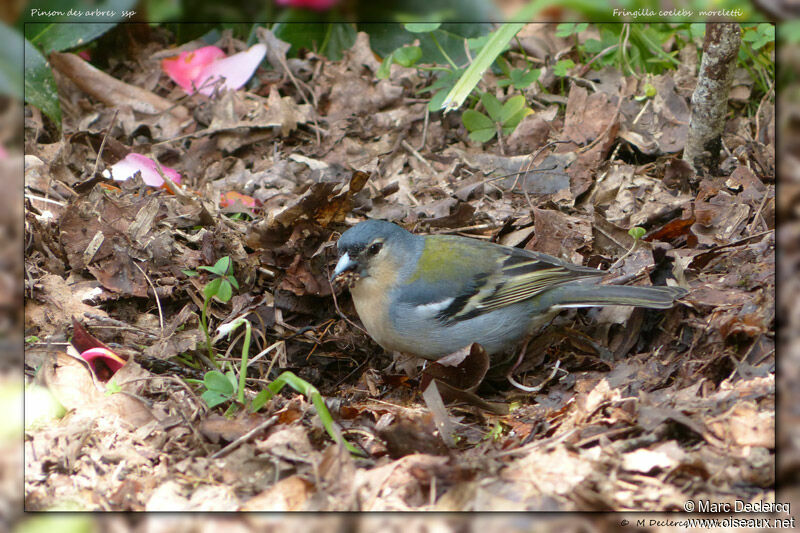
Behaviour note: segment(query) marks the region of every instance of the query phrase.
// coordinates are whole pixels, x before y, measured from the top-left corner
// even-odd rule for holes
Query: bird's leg
[[[560,366],[560,360],[557,361],[550,375],[538,385],[534,387],[526,386],[516,381],[513,377],[515,371],[521,363],[526,353],[531,337],[527,338],[523,346],[516,361],[509,371],[506,376],[507,380],[515,387],[526,392],[530,392],[534,393],[538,392],[551,380],[552,380],[558,371]]]

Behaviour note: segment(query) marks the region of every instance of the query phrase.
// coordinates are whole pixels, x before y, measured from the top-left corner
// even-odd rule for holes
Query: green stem
[[[293,389],[309,398],[315,407],[324,427],[329,435],[334,441],[343,445],[347,450],[356,455],[363,456],[363,452],[348,442],[339,434],[333,428],[333,419],[319,391],[312,385],[306,381],[300,378],[290,371],[286,371],[281,374],[271,383],[266,387],[270,392],[269,398],[278,393],[285,385],[289,385]]]
[[[206,297],[204,301],[203,307],[201,315],[201,324],[205,337],[210,361],[218,368],[215,358],[213,353],[211,340],[208,329],[207,318],[207,312],[210,301],[210,298]]]
[[[430,32],[430,35],[435,45],[445,58],[452,68],[457,70],[458,68],[454,62],[449,56],[440,44],[437,39],[434,32]]]
[[[249,348],[251,337],[251,325],[249,320],[245,320],[246,331],[242,351],[242,355],[239,379],[238,394],[237,399],[239,403],[244,404],[244,391],[249,355]]]

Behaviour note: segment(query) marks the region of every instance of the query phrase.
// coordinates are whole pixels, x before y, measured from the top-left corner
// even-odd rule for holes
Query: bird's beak
[[[351,259],[348,253],[344,253],[339,259],[336,265],[335,269],[331,278],[331,281],[335,280],[339,275],[345,272],[353,270],[358,266],[357,262]]]

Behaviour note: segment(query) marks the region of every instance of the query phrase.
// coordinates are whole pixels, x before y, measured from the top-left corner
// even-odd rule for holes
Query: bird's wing
[[[527,300],[551,288],[576,280],[601,277],[605,272],[589,268],[570,264],[549,255],[515,248],[499,246],[488,246],[484,243],[456,237],[439,236],[427,238],[439,240],[436,249],[456,248],[458,253],[444,254],[440,257],[433,257],[425,270],[448,275],[439,280],[428,279],[426,284],[412,283],[406,286],[413,291],[412,298],[417,308],[430,313],[443,322],[466,320],[487,312]]]

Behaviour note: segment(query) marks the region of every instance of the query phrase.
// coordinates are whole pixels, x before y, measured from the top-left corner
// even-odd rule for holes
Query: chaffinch
[[[569,308],[614,305],[622,305],[661,309],[671,308],[676,300],[689,292],[680,287],[597,285],[606,272],[565,262],[549,255],[457,236],[433,235],[425,236],[415,235],[392,223],[368,219],[345,231],[337,242],[339,257],[332,278],[348,282],[357,313],[372,338],[386,350],[394,350],[431,360],[436,360],[475,342],[481,344],[490,355],[506,352],[526,337],[548,324],[561,309]]]

